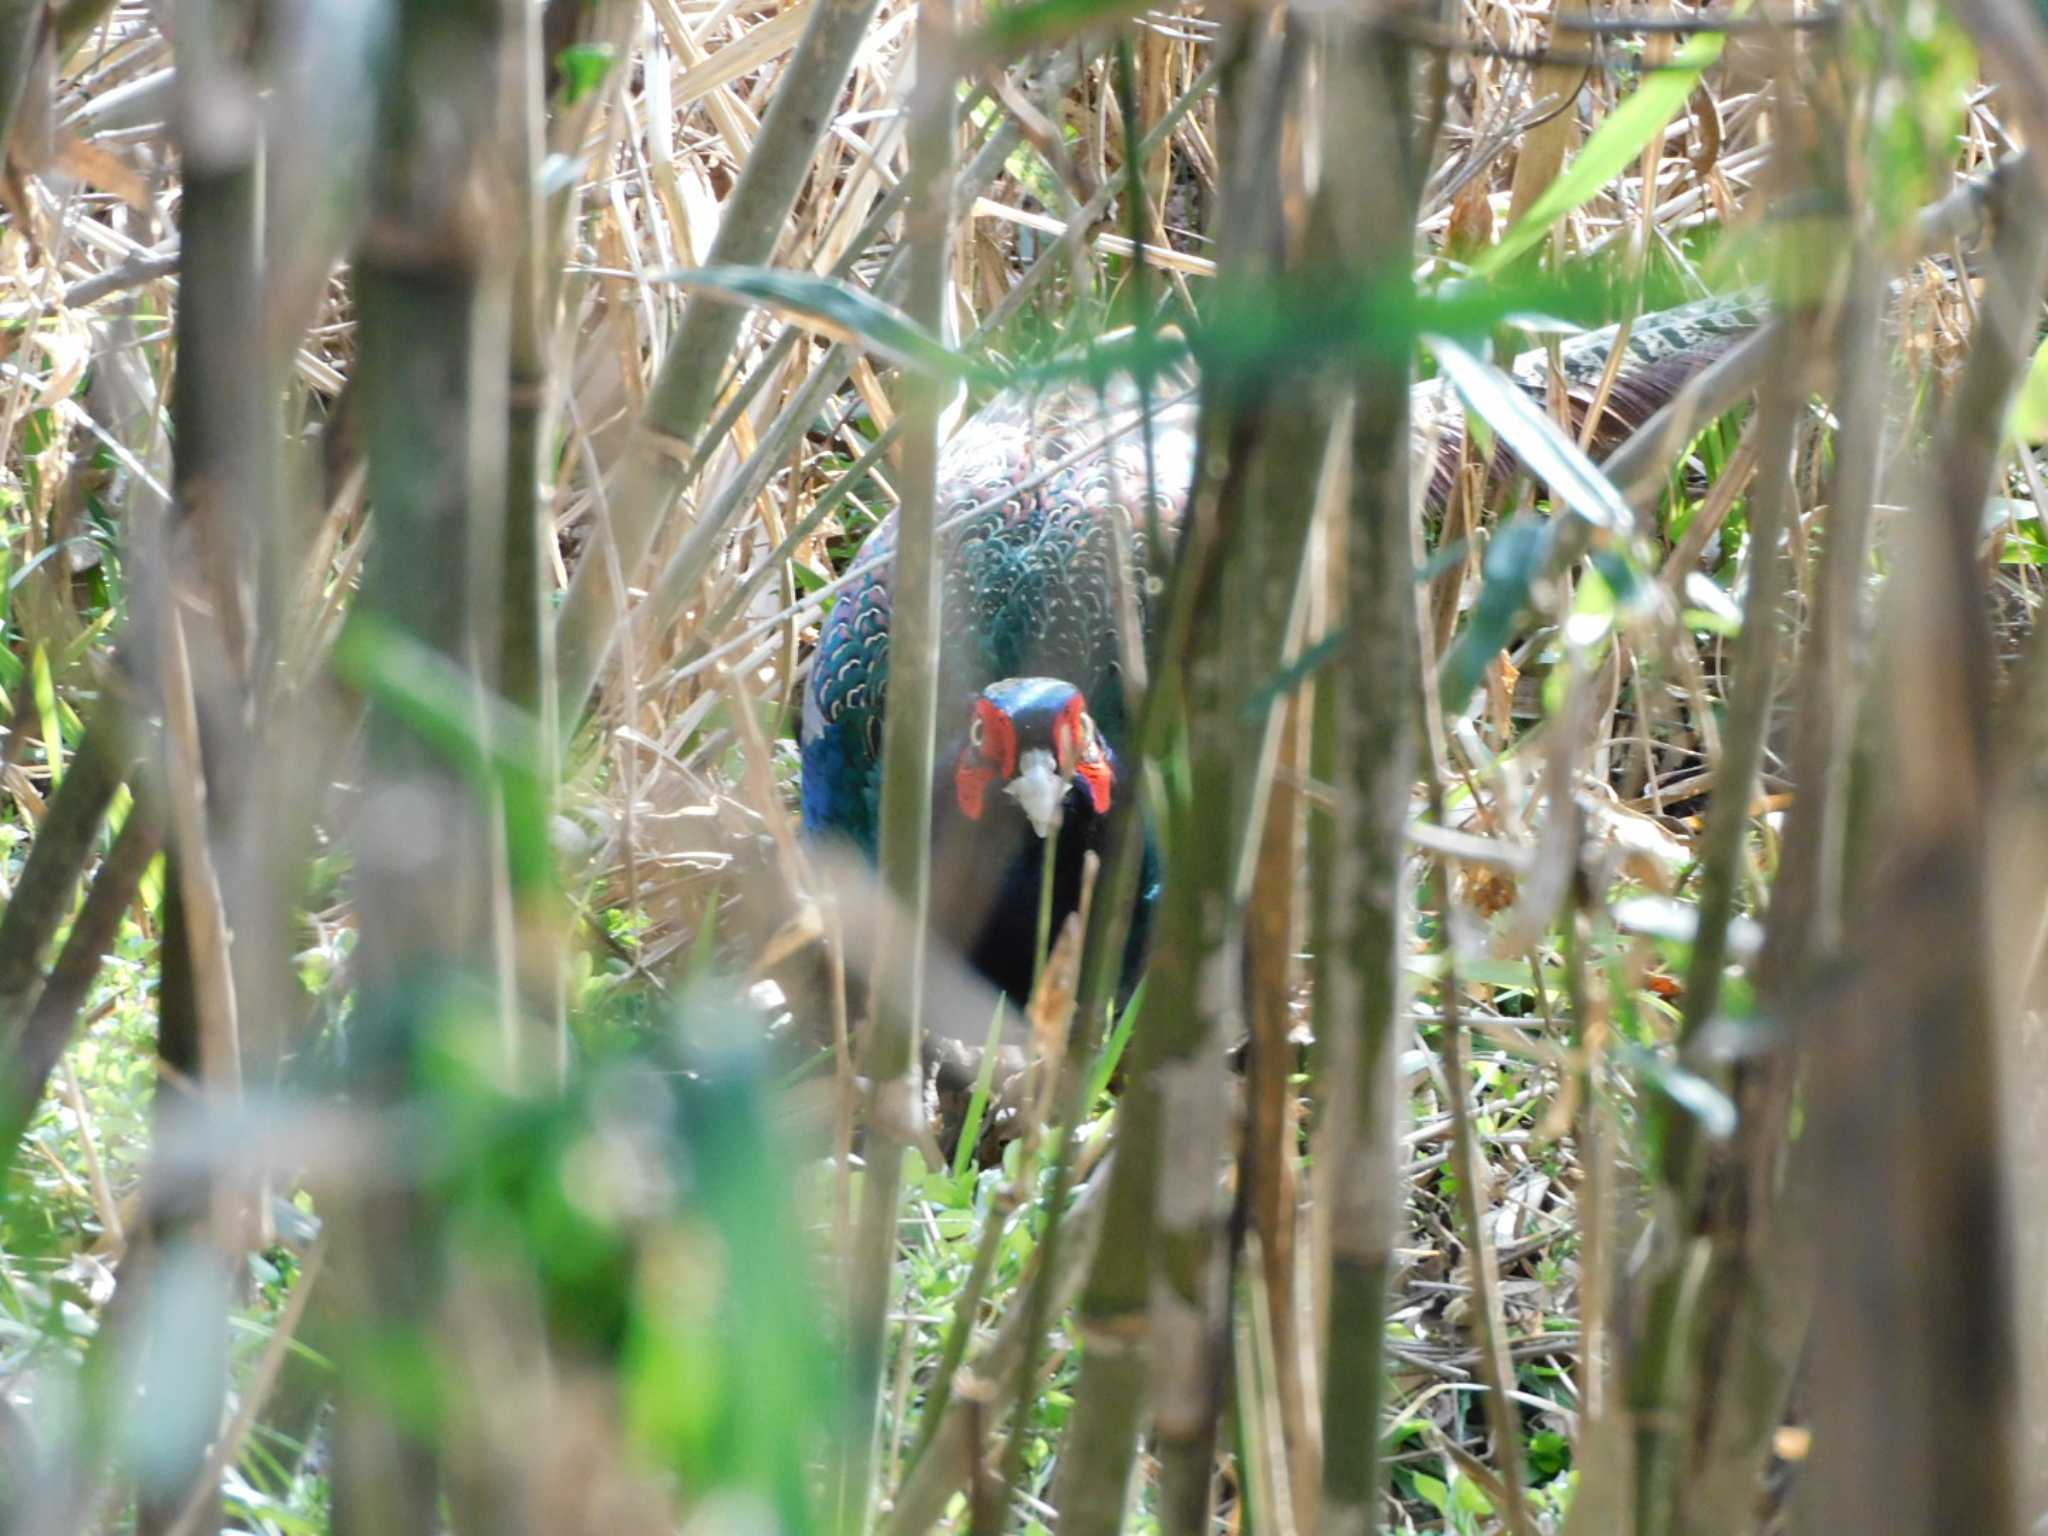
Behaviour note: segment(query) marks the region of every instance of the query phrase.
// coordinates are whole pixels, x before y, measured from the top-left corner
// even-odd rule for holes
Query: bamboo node
[[[686,468],[693,462],[689,444],[681,438],[664,432],[643,422],[636,427],[636,436],[648,447]]]

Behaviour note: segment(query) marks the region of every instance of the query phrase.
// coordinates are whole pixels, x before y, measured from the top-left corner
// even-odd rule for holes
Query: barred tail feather
[[[1621,366],[1604,401],[1590,441],[1592,456],[1598,461],[1621,444],[1690,383],[1757,330],[1769,313],[1754,297],[1714,298],[1641,319],[1630,329]],[[1462,400],[1439,378],[1417,384],[1411,405],[1418,469],[1429,469],[1428,504],[1439,513],[1447,506],[1464,458],[1465,421]],[[1612,326],[1572,338],[1560,347],[1558,361],[1574,436],[1579,436],[1599,394],[1618,331]],[[1544,348],[1518,355],[1507,371],[1537,401],[1546,401],[1552,360]],[[1499,447],[1488,475],[1488,491],[1498,489],[1520,468],[1510,449]]]

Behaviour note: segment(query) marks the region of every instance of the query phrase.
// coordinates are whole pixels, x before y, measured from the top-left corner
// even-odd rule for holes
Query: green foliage
[[[1845,16],[1846,41],[1852,58],[1867,68],[1895,68],[1899,88],[1880,93],[1873,101],[1871,205],[1883,230],[1904,229],[1920,209],[1943,189],[1952,170],[1958,138],[1965,126],[1966,103],[1979,71],[1975,48],[1959,21],[1944,9],[1918,0],[1888,6],[1890,25],[1874,26],[1870,15]]]
[[[616,63],[615,51],[608,45],[584,43],[564,48],[556,57],[556,66],[563,79],[563,98],[566,105],[576,105],[599,88]]]
[[[511,881],[523,891],[552,885],[555,857],[548,835],[547,810],[550,792],[544,775],[547,758],[536,723],[499,699],[487,707],[488,718],[479,718],[478,703],[459,668],[438,653],[365,611],[354,614],[336,645],[333,663],[337,677],[369,695],[458,766],[490,802],[502,804]]]
[[[2025,444],[2036,446],[2048,440],[2048,342],[2043,342],[2035,351],[2014,400],[2008,431]]]

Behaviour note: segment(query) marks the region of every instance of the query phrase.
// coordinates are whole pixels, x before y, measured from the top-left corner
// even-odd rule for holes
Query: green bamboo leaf
[[[1335,631],[1311,645],[1285,664],[1272,676],[1252,691],[1241,712],[1241,717],[1248,726],[1262,721],[1268,711],[1343,651],[1349,642],[1346,629],[1340,625]]]
[[[1507,375],[1447,338],[1431,335],[1424,340],[1473,413],[1484,419],[1515,452],[1523,467],[1550,488],[1551,494],[1595,527],[1611,535],[1624,536],[1633,528],[1633,515],[1625,500],[1583,450]]]
[[[479,698],[474,679],[442,654],[404,630],[359,608],[338,636],[331,663],[339,680],[374,700],[483,790],[495,789],[502,799],[510,875],[520,889],[540,888],[553,879],[553,850],[548,838],[547,799],[540,726],[530,715],[493,694]]]
[[[1651,1051],[1631,1045],[1619,1053],[1624,1062],[1638,1072],[1651,1089],[1682,1114],[1695,1122],[1703,1134],[1713,1141],[1723,1141],[1735,1131],[1739,1114],[1729,1095],[1708,1079]]]
[[[1593,131],[1571,166],[1555,179],[1516,225],[1473,264],[1476,274],[1495,273],[1537,244],[1559,219],[1597,194],[1611,179],[1625,169],[1664,128],[1690,94],[1704,70],[1721,56],[1726,34],[1706,31],[1693,37],[1679,49],[1670,66],[1653,73]]]
[[[6,576],[4,586],[5,592],[10,594],[37,569],[47,561],[65,550],[73,542],[87,542],[83,540],[63,540],[45,546],[28,560],[18,569],[10,571]]]
[[[609,44],[585,43],[564,48],[556,57],[556,65],[561,74],[564,104],[573,106],[593,91],[601,84],[616,62],[615,51]]]
[[[798,319],[833,340],[866,346],[899,363],[939,377],[993,383],[989,372],[945,345],[899,309],[840,279],[759,266],[727,265],[668,271],[656,278],[734,302],[766,308]]]
[[[63,740],[57,698],[47,651],[38,643],[32,650],[31,659],[32,690],[41,730],[49,776],[50,789],[53,793],[61,783],[64,770]]]
[[[1521,613],[1528,607],[1532,587],[1549,563],[1556,523],[1520,516],[1501,526],[1491,538],[1482,569],[1482,587],[1468,624],[1443,658],[1440,676],[1441,696],[1446,710],[1460,711],[1479,681],[1489,660],[1505,646]]]
[[[2038,445],[2048,440],[2048,341],[2044,341],[2036,352],[2014,400],[2007,431],[2021,441],[2031,445]]]
[[[1694,571],[1686,576],[1681,592],[1686,601],[1685,623],[1723,635],[1733,635],[1740,632],[1742,619],[1741,610],[1731,597],[1702,572]]]
[[[1088,1087],[1083,1103],[1093,1107],[1106,1092],[1125,1051],[1135,1024],[1141,1013],[1145,984],[1142,979],[1118,1017],[1110,1037],[1099,1054],[1088,1081]]]
[[[1005,59],[1040,43],[1066,38],[1093,27],[1140,13],[1145,7],[1141,0],[1024,0],[995,8],[978,34],[971,38],[965,51],[971,59]]]
[[[1443,1515],[1448,1515],[1450,1505],[1449,1486],[1442,1480],[1424,1473],[1417,1472],[1412,1474],[1412,1484],[1417,1495]]]

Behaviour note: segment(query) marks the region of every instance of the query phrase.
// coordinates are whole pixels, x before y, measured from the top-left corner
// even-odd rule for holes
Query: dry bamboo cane
[[[1059,1502],[1067,1527],[1078,1532],[1114,1532],[1121,1524],[1139,1427],[1144,1420],[1155,1224],[1165,1126],[1161,1066],[1170,1056],[1184,1067],[1200,1049],[1201,1020],[1182,992],[1181,1000],[1147,1001],[1131,1055],[1129,1079],[1119,1112],[1118,1161],[1106,1198],[1119,1243],[1097,1251],[1080,1304],[1079,1326],[1087,1345],[1059,1473]],[[1129,588],[1139,575],[1122,566],[1126,684],[1136,721],[1134,763],[1160,759],[1182,707],[1182,663],[1192,651],[1197,598],[1214,545],[1214,507],[1194,507],[1173,560],[1152,657],[1144,656]],[[1084,959],[1078,1009],[1081,1030],[1060,1112],[1063,1139],[1055,1171],[1052,1215],[1061,1210],[1072,1161],[1071,1128],[1086,1108],[1079,1095],[1095,1045],[1095,1030],[1119,967],[1144,832],[1148,774],[1133,773],[1138,802],[1110,851]],[[1177,1482],[1186,1502],[1207,1505],[1207,1458],[1195,1445],[1214,1415],[1198,1411],[1181,1436]],[[1171,948],[1193,944],[1199,915],[1168,900],[1161,954],[1151,969],[1156,979],[1185,964]],[[1142,189],[1135,184],[1142,156],[1127,153],[1125,197],[1137,250],[1146,246]],[[1210,1180],[1188,1209],[1193,1216],[1213,1203],[1214,1159],[1195,1151],[1190,1177]],[[1014,1481],[1020,1466],[1023,1401],[1020,1397],[1006,1480]],[[1042,1242],[1050,1266],[1063,1239],[1055,1219]],[[1147,548],[1155,562],[1166,557],[1156,526],[1148,530]],[[1255,32],[1239,29],[1231,50],[1241,61]],[[1168,813],[1184,835],[1188,817],[1184,801]],[[1185,884],[1191,904],[1200,881],[1191,864]],[[1203,1321],[1182,1307],[1177,1314],[1199,1331]],[[1184,1075],[1192,1085],[1202,1074],[1197,1063]],[[1126,114],[1126,131],[1136,137],[1135,115]],[[1032,1337],[1049,1319],[1039,1310]],[[1150,323],[1140,290],[1140,323]],[[1148,516],[1157,518],[1148,486]],[[1187,987],[1190,976],[1165,983]]]
[[[89,725],[61,786],[50,800],[29,852],[28,860],[0,918],[0,1045],[10,1059],[19,1048],[21,1033],[39,988],[41,960],[72,902],[72,895],[93,853],[99,829],[125,771],[122,718],[118,701],[110,701]]]
[[[153,793],[138,795],[112,847],[95,872],[78,915],[20,1033],[4,1052],[12,1071],[18,1074],[7,1090],[17,1096],[5,1108],[8,1119],[0,1122],[0,1149],[11,1151],[70,1040],[104,957],[111,952],[146,869],[162,845],[162,824]]]
[[[1332,676],[1335,754],[1333,852],[1316,978],[1329,1023],[1320,1160],[1328,1158],[1329,1241],[1324,1359],[1322,1508],[1324,1529],[1338,1536],[1360,1536],[1377,1525],[1383,1475],[1380,1453],[1385,1304],[1401,1195],[1394,1143],[1394,1077],[1403,1004],[1400,956],[1406,899],[1403,829],[1414,772],[1414,703],[1418,683],[1410,547],[1410,396],[1407,361],[1366,356],[1354,374],[1350,488],[1343,555],[1343,621],[1351,642]],[[1407,51],[1381,19],[1347,19],[1330,25],[1324,137],[1349,149],[1328,170],[1336,249],[1360,279],[1400,292],[1407,285],[1418,176],[1410,164],[1410,63]]]
[[[858,348],[841,342],[829,349],[759,438],[756,449],[706,505],[653,582],[645,609],[648,626],[657,631],[677,621],[742,514],[786,463],[791,447],[811,428],[825,402],[839,390],[862,354]],[[952,195],[956,218],[962,214],[965,203],[1001,169],[1018,138],[1014,124],[1005,119],[957,173]],[[761,384],[778,374],[800,337],[807,334],[792,325],[767,352],[750,375],[733,390],[731,399],[707,432],[707,440],[716,441]],[[780,548],[726,603],[720,613],[700,626],[702,633],[717,637],[744,608],[745,597],[826,514],[814,508],[804,520],[805,532],[792,529]],[[903,190],[901,184],[880,200],[874,216],[852,242],[833,276],[847,277],[898,208]],[[890,256],[873,284],[877,295],[890,298],[906,273],[901,249]],[[845,477],[850,489],[866,471],[866,455]],[[898,426],[892,425],[882,436],[891,441]]]
[[[1779,612],[1793,581],[1785,531],[1795,515],[1791,457],[1805,409],[1807,360],[1812,354],[1815,316],[1810,305],[1785,314],[1771,330],[1767,387],[1759,404],[1758,480],[1749,501],[1749,581],[1733,665],[1733,682],[1700,857],[1698,920],[1686,972],[1679,1046],[1682,1056],[1695,1057],[1705,1029],[1719,1008],[1750,823],[1753,790],[1763,757],[1784,643]],[[1625,1366],[1633,1425],[1636,1536],[1665,1536],[1678,1517],[1684,1471],[1683,1436],[1706,1248],[1695,1237],[1708,1148],[1695,1121],[1672,1116],[1662,1158],[1658,1244],[1645,1282],[1646,1308]],[[1811,134],[1811,118],[1794,108],[1775,163],[1782,178],[1802,176],[1810,162],[1802,147]],[[1780,76],[1780,94],[1790,93],[1789,62]]]
[[[1813,1254],[1805,1223],[1789,1216],[1804,1203],[1789,1185],[1785,1132],[1807,1044],[1798,1027],[1811,1013],[1808,992],[1841,952],[1848,788],[1861,692],[1853,662],[1868,618],[1866,570],[1886,427],[1888,371],[1879,352],[1882,282],[1868,252],[1859,242],[1840,325],[1838,418],[1841,423],[1813,616],[1801,665],[1793,780],[1801,787],[1788,816],[1757,977],[1760,1006],[1785,1029],[1775,1051],[1738,1078],[1740,1156],[1730,1197],[1746,1207],[1739,1222],[1717,1222],[1715,1264],[1707,1278],[1710,1325],[1700,1331],[1699,1351],[1723,1361],[1703,1388],[1695,1416],[1693,1464],[1677,1527],[1686,1536],[1703,1536],[1733,1528],[1749,1507],[1788,1390],[1813,1292]]]
[[[1496,1255],[1489,1229],[1486,1181],[1492,1177],[1479,1148],[1470,1101],[1472,1084],[1467,1062],[1457,960],[1457,928],[1450,860],[1438,859],[1432,881],[1447,963],[1439,984],[1444,1018],[1441,1028],[1442,1069],[1451,1118],[1451,1155],[1457,1174],[1461,1232],[1474,1308],[1481,1378],[1487,1390],[1485,1404],[1505,1507],[1501,1511],[1508,1536],[1532,1536],[1519,1414],[1508,1394],[1514,1385]],[[1429,786],[1432,819],[1444,825],[1444,800],[1440,779],[1432,769]]]
[[[935,532],[939,422],[948,391],[944,381],[920,370],[907,376],[898,536],[893,579],[889,686],[885,709],[880,864],[901,929],[885,941],[881,981],[864,1047],[863,1070],[885,1112],[870,1115],[867,1165],[851,1277],[849,1397],[838,1492],[838,1529],[850,1536],[864,1528],[873,1503],[869,1489],[888,1296],[894,1269],[902,1151],[886,1133],[888,1097],[910,1093],[909,1073],[918,1056],[930,886],[930,834],[940,612]],[[909,253],[907,313],[937,334],[950,265],[951,189],[956,141],[951,0],[927,0],[920,14],[909,133],[911,191],[904,231]]]
[[[1994,657],[1979,559],[1984,503],[2000,459],[2012,393],[2032,351],[2048,265],[2048,205],[2029,183],[1994,244],[1970,355],[1938,435],[1924,506],[1898,524],[1901,555],[1887,591],[1887,631],[1907,638],[1887,656],[1886,728],[1877,757],[1887,794],[1883,845],[1857,848],[1854,994],[1816,1014],[1814,1115],[1820,1282],[1831,1303],[1815,1312],[1816,1397],[1811,1529],[1958,1529],[1997,1535],[2019,1529],[2012,1219],[2005,1188],[1989,897]]]
[[[479,714],[503,627],[499,608],[510,363],[510,272],[496,257],[518,238],[514,198],[492,144],[505,96],[502,80],[510,0],[403,0],[384,73],[368,226],[357,257],[358,355],[372,498],[379,527],[354,616],[445,657]],[[400,1099],[427,1020],[490,974],[494,875],[487,810],[461,769],[388,710],[372,708],[357,865],[360,987],[349,1069],[357,1102],[390,1107]],[[416,1191],[334,1189],[334,1299],[358,1326],[387,1341],[408,1341],[430,1325],[439,1296],[436,1218]],[[358,1352],[345,1360],[336,1426],[334,1528],[337,1535],[432,1528],[440,1520],[440,1450],[391,1408]]]

